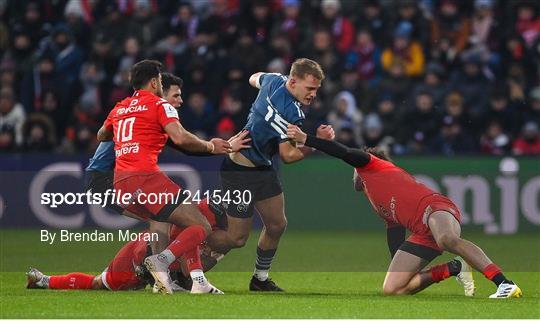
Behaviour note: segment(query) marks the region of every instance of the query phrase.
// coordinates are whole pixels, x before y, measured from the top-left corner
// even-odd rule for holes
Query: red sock
[[[200,248],[198,245],[196,248],[185,253],[182,257],[185,261],[186,262],[187,272],[191,272],[193,270],[198,269],[202,270],[203,269],[200,257]]]
[[[441,281],[450,277],[451,275],[449,269],[448,264],[444,264],[436,265],[430,269],[432,280],[437,283]]]
[[[492,263],[487,266],[486,267],[482,272],[487,279],[491,280],[497,275],[502,272],[501,271],[501,270],[496,264]]]
[[[51,276],[49,280],[49,289],[92,289],[92,282],[95,276],[82,273],[69,273],[71,274],[56,276]]]
[[[205,229],[201,226],[197,225],[193,225],[188,227],[178,234],[175,240],[166,248],[171,251],[173,255],[177,258],[181,256],[185,253],[196,248],[206,237],[206,233]]]

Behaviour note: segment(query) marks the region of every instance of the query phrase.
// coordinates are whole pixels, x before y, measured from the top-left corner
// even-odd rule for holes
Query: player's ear
[[[157,77],[155,77],[151,79],[151,84],[152,88],[157,89],[159,87],[160,83],[159,82],[159,78]]]
[[[296,77],[291,75],[289,79],[290,85],[293,89],[294,88],[297,82],[297,81]]]

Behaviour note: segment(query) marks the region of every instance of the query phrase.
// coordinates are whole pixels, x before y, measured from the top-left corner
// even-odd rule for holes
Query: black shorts
[[[400,246],[399,250],[406,252],[421,258],[429,262],[430,262],[443,253],[430,247],[415,243],[410,242],[405,240],[401,246]]]
[[[87,171],[86,174],[86,190],[91,190],[92,193],[97,193],[101,194],[103,200],[103,196],[107,190],[114,190],[113,182],[114,176],[114,171],[103,172],[95,171]],[[110,209],[120,214],[123,214],[124,209],[118,205],[112,204],[110,200],[106,203],[106,208]]]
[[[223,205],[227,208],[227,214],[233,217],[240,218],[249,218],[253,216],[255,202],[267,199],[278,195],[282,193],[281,183],[275,169],[271,166],[248,167],[236,164],[229,157],[225,157],[221,167],[220,175],[222,187],[224,192],[228,192],[233,196],[236,190],[242,192],[247,191],[251,194],[251,202],[247,204],[243,203],[235,204],[231,202]]]

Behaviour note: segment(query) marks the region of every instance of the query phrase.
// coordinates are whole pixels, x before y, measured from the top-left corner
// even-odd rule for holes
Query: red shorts
[[[148,243],[145,241],[131,241],[122,247],[102,274],[102,281],[107,288],[112,291],[125,290],[135,290],[144,287],[146,284],[139,279],[136,274],[135,269],[136,266],[140,265],[148,253]]]
[[[114,183],[114,187],[121,197],[128,192],[132,196],[127,204],[120,204],[121,207],[134,214],[142,220],[146,220],[152,218],[159,220],[158,216],[166,216],[163,221],[172,213],[173,207],[166,213],[159,213],[167,206],[174,205],[180,193],[181,188],[162,172],[148,173],[123,177]]]
[[[443,251],[437,244],[428,226],[428,218],[433,212],[440,211],[445,211],[451,213],[460,224],[461,222],[461,214],[458,208],[450,199],[443,195],[437,194],[423,198],[418,207],[418,211],[416,214],[417,220],[411,230],[412,234],[407,240],[409,242],[432,248],[442,253]]]

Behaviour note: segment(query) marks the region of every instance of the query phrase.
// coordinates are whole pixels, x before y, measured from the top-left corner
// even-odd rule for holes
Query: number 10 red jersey
[[[138,90],[131,96],[116,104],[109,114],[104,125],[106,129],[113,132],[114,137],[116,162],[115,173],[124,172],[130,172],[134,174],[142,172],[155,172],[160,170],[157,164],[158,156],[166,143],[168,136],[164,129],[167,124],[178,120],[178,114],[175,108],[165,100],[146,90]]]

